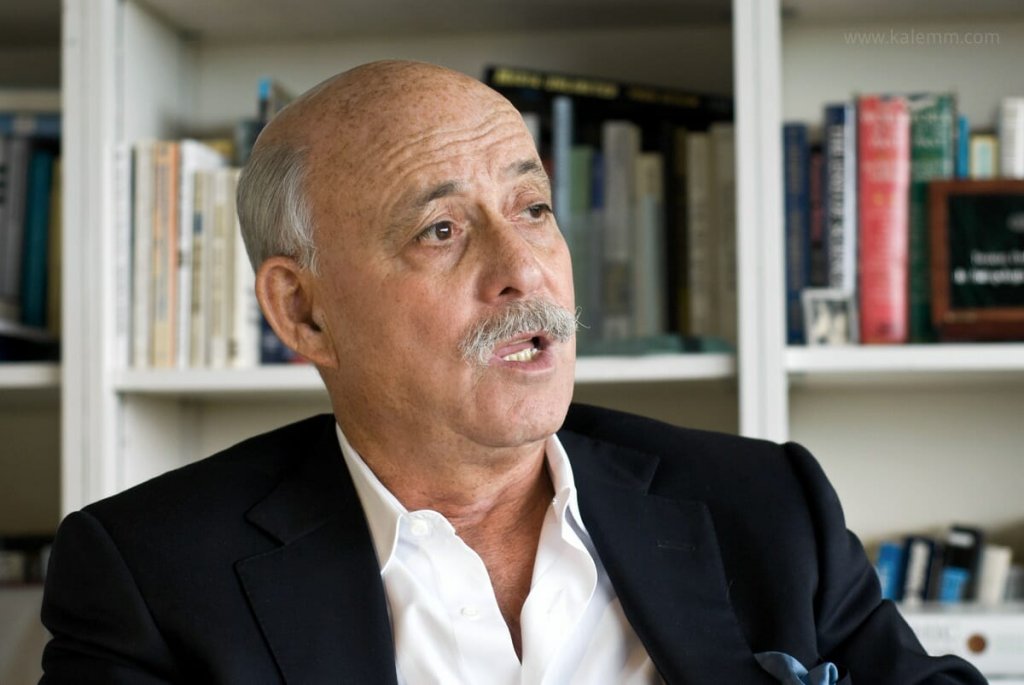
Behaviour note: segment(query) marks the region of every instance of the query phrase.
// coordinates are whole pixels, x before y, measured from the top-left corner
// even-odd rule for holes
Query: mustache
[[[466,363],[486,366],[496,346],[500,343],[522,334],[540,332],[557,342],[566,342],[572,339],[579,325],[577,314],[547,299],[533,299],[513,302],[479,321],[468,329],[460,341],[459,349]]]

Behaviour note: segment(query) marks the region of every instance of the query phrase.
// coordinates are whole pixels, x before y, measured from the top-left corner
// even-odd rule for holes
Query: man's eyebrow
[[[518,177],[525,176],[530,176],[543,183],[546,187],[550,187],[550,180],[542,165],[536,159],[526,159],[514,163],[508,166],[505,170],[506,175]]]
[[[409,226],[423,210],[436,200],[456,194],[465,188],[465,183],[461,181],[449,180],[432,186],[420,192],[412,191],[398,203],[397,215],[389,222],[384,234],[384,239],[390,243],[400,239]]]

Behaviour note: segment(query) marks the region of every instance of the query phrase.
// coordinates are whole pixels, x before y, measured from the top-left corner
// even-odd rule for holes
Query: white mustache
[[[516,301],[473,325],[464,335],[459,344],[459,349],[467,363],[486,366],[495,348],[498,344],[523,334],[541,331],[556,342],[566,342],[572,338],[579,324],[574,313],[548,300],[534,299],[535,300]]]

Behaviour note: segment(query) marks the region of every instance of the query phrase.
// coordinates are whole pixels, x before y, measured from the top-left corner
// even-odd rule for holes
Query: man
[[[813,459],[801,448],[685,430],[603,410],[569,406],[573,381],[574,303],[568,251],[551,214],[549,183],[521,118],[506,100],[467,76],[416,62],[382,62],[353,69],[318,86],[283,111],[261,134],[239,188],[239,212],[263,310],[280,338],[316,365],[329,392],[334,412],[268,433],[67,517],[54,546],[42,617],[54,636],[43,657],[47,683],[773,683],[811,671],[828,683],[981,683],[980,675],[958,659],[928,659],[891,604],[880,602],[877,580],[858,542],[846,533],[836,497]]]

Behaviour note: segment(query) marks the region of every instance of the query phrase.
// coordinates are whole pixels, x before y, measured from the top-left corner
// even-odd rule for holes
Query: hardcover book
[[[860,330],[862,343],[905,343],[908,337],[908,253],[909,247],[908,202],[910,178],[910,116],[906,98],[899,96],[865,96],[858,100],[858,135],[859,288]]]

